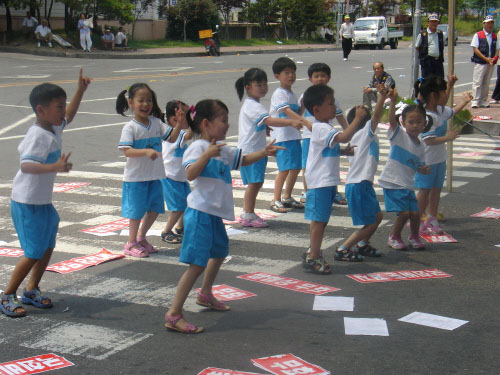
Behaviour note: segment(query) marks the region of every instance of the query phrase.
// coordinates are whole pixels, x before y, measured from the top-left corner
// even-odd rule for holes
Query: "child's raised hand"
[[[152,160],[155,160],[159,155],[159,154],[156,150],[152,149],[144,149],[145,151],[146,156]]]
[[[91,82],[91,78],[87,77],[88,76],[83,76],[83,68],[80,68],[78,80],[78,88],[84,91],[86,90]]]
[[[367,111],[365,107],[361,105],[360,106],[356,106],[355,115],[355,119],[362,119],[365,115]]]
[[[187,126],[186,115],[185,113],[180,106],[180,104],[179,103],[179,108],[176,108],[175,110],[176,126],[181,126],[181,128],[186,128]]]
[[[391,100],[391,101],[395,102],[397,98],[398,94],[397,89],[395,88],[390,88],[388,91],[388,96]]]
[[[446,137],[448,141],[451,141],[459,137],[459,130],[455,129],[449,129]]]
[[[464,92],[462,96],[462,99],[464,103],[468,103],[473,100],[473,96],[472,96],[471,92]]]
[[[217,144],[215,139],[213,139],[210,145],[205,152],[210,158],[220,156],[221,150],[222,147],[226,145],[226,143]]]
[[[264,150],[266,154],[266,156],[275,156],[276,152],[279,150],[286,150],[286,148],[279,146],[274,145],[275,141],[276,140],[272,140],[269,144],[267,144]]]
[[[383,84],[378,84],[376,87],[378,93],[384,97],[384,98],[387,97],[388,91],[384,84],[382,83]]]
[[[457,76],[454,74],[452,75],[447,77],[448,79],[448,84],[451,86],[453,86],[458,80]]]
[[[291,119],[291,126],[298,130],[300,130],[303,126],[303,121],[301,120],[297,120],[293,119],[292,121]]]
[[[55,171],[58,172],[69,172],[72,168],[72,163],[68,162],[70,155],[71,157],[71,152],[70,152],[66,155],[63,153],[54,165],[55,165]]]
[[[341,150],[341,155],[348,156],[354,156],[354,148],[358,146],[356,145],[351,145],[349,142],[344,150]]]

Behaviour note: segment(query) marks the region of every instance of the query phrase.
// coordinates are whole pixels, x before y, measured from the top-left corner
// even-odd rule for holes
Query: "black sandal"
[[[173,244],[178,244],[182,243],[182,237],[179,236],[175,234],[170,230],[171,231],[166,232],[162,232],[161,235],[162,241]]]
[[[322,256],[320,256],[320,258],[315,259],[309,258],[308,255],[303,263],[303,267],[305,272],[309,272],[315,274],[322,275],[326,275],[331,274],[331,271],[330,266]]]
[[[381,257],[382,255],[382,253],[377,249],[373,247],[369,244],[366,245],[361,247],[357,245],[355,247],[355,251],[359,252],[362,256],[375,257]]]
[[[338,247],[335,253],[334,259],[338,261],[357,262],[359,262],[363,261],[363,257],[357,252],[349,249],[339,250]]]
[[[172,229],[172,233],[177,236],[182,238],[184,234],[184,228],[181,228],[179,229],[175,227]]]

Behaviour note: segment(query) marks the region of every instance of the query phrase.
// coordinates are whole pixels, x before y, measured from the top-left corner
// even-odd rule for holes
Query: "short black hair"
[[[309,112],[314,115],[313,111],[313,107],[322,105],[328,96],[334,96],[334,90],[330,87],[326,85],[320,84],[318,85],[313,85],[308,88],[305,92],[303,97],[303,101],[304,105]]]
[[[290,58],[286,57],[280,57],[273,63],[272,68],[273,74],[280,74],[284,69],[289,68],[296,70],[296,64]]]
[[[43,83],[33,88],[30,94],[29,99],[30,104],[34,112],[36,113],[36,107],[39,105],[48,106],[53,99],[63,98],[67,98],[66,92],[59,86],[49,83]]]
[[[314,72],[322,72],[326,74],[330,79],[331,75],[331,70],[329,66],[327,64],[323,63],[314,63],[308,67],[308,77],[311,78]]]
[[[371,113],[368,107],[364,106],[361,107],[365,110],[365,114],[358,125],[357,131],[365,127],[366,123],[371,119]],[[354,120],[356,113],[357,106],[356,106],[354,107],[353,107],[348,111],[346,119],[349,124],[351,124]]]

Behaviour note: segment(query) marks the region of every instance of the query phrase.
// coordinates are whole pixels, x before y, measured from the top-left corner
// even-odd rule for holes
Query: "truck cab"
[[[355,36],[353,41],[354,49],[357,49],[361,46],[369,46],[371,50],[377,48],[382,49],[387,45],[390,45],[391,49],[396,49],[398,45],[398,38],[403,36],[403,31],[390,31],[387,24],[385,17],[379,16],[374,17],[364,17],[356,19],[354,26],[354,34]]]

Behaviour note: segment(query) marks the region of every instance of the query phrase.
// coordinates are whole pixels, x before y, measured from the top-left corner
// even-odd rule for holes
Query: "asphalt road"
[[[233,309],[226,313],[207,312],[195,305],[194,293],[185,305],[187,319],[206,328],[206,332],[194,337],[165,331],[163,317],[184,267],[177,262],[179,246],[163,244],[158,236],[152,242],[162,250],[146,259],[120,259],[63,275],[47,271],[41,288],[52,298],[56,307],[47,311],[27,307],[29,317],[15,320],[0,316],[0,374],[9,374],[2,363],[49,353],[63,356],[75,365],[55,372],[62,374],[196,374],[207,367],[266,373],[251,364],[251,359],[280,354],[291,353],[336,374],[497,374],[500,366],[499,345],[499,269],[500,241],[498,220],[469,217],[489,206],[500,208],[499,138],[468,134],[455,141],[454,191],[442,197],[442,209],[448,219],[444,228],[459,242],[430,244],[424,252],[391,250],[385,246],[393,216],[389,213],[371,242],[383,252],[383,257],[354,264],[333,262],[333,252],[339,241],[353,231],[346,207],[335,206],[324,240],[325,257],[333,264],[333,275],[320,276],[303,273],[299,257],[308,245],[308,225],[299,210],[271,218],[269,229],[248,229],[231,237],[230,260],[222,268],[216,281],[257,295],[229,303]],[[207,97],[222,99],[230,108],[229,144],[237,142],[237,120],[240,106],[233,84],[249,67],[259,66],[267,71],[271,90],[264,102],[267,106],[272,92],[277,86],[270,67],[279,54],[148,60],[87,60],[41,57],[3,53],[0,57],[0,161],[0,239],[8,249],[19,247],[10,219],[9,200],[12,180],[18,168],[17,146],[33,121],[27,97],[32,87],[42,81],[58,82],[72,96],[79,67],[94,80],[85,95],[79,113],[63,137],[64,151],[72,151],[73,173],[58,176],[57,183],[90,182],[81,188],[54,194],[54,203],[62,218],[58,244],[51,263],[95,253],[104,248],[119,254],[127,238],[119,233],[107,236],[93,236],[80,230],[120,219],[121,178],[124,159],[117,147],[124,118],[113,113],[116,94],[135,82],[148,82],[157,93],[161,107],[170,99],[180,99],[190,104]],[[361,88],[369,81],[372,63],[380,60],[396,80],[401,94],[409,94],[410,49],[353,51],[349,62],[342,61],[342,52],[292,53],[298,68],[294,90],[298,95],[308,87],[307,68],[313,62],[328,62],[333,69],[332,85],[344,110],[361,102]],[[354,297],[354,311],[313,311],[314,295],[237,278],[258,271],[341,289],[324,295]],[[452,276],[445,278],[360,284],[345,275],[437,269]],[[343,318],[373,318],[386,320],[388,336],[346,335]],[[456,330],[446,330],[397,321],[415,311],[468,321]],[[470,47],[458,45],[456,57],[457,92],[471,89]],[[257,212],[271,214],[268,207],[276,166],[270,161],[263,191],[258,197]],[[18,258],[1,256],[0,261],[0,290],[6,283]],[[379,130],[382,154],[379,173],[389,148],[383,129]],[[234,187],[236,213],[241,212],[243,189]],[[162,215],[152,229],[161,229],[166,217]],[[342,171],[347,171],[347,163],[342,161]],[[300,194],[300,181],[295,192]]]

